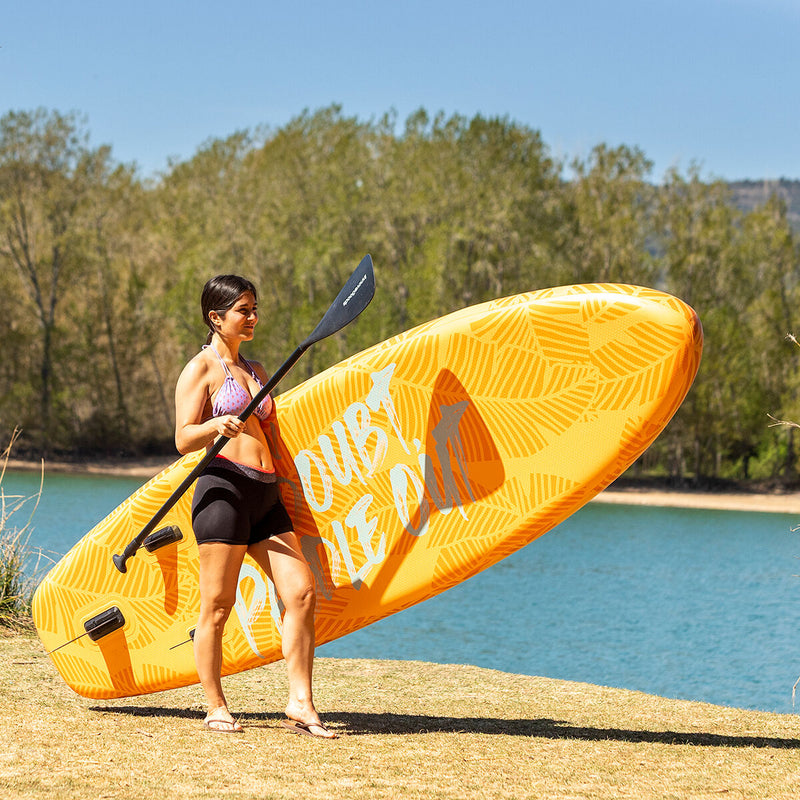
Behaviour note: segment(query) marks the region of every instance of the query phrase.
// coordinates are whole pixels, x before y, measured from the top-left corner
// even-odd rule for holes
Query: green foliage
[[[31,568],[33,549],[29,545],[31,530],[30,524],[33,514],[32,510],[27,521],[21,528],[14,524],[25,507],[33,503],[35,510],[41,491],[32,497],[24,497],[6,494],[2,484],[11,448],[18,435],[18,431],[13,431],[9,445],[0,457],[0,627],[15,629],[31,627],[31,604],[36,581],[25,571]]]
[[[656,273],[656,263],[647,245],[654,232],[652,219],[654,189],[645,181],[653,166],[641,151],[623,146],[613,149],[600,145],[595,147],[586,163],[577,160],[572,164],[575,178],[564,187],[567,226],[561,253],[569,283],[611,282],[653,285]]]
[[[670,172],[661,186],[650,181],[652,164],[637,147],[600,145],[568,166],[553,160],[539,132],[505,118],[430,115],[422,108],[401,123],[394,114],[363,122],[335,106],[301,114],[278,130],[258,129],[208,141],[188,160],[176,163],[161,178],[142,184],[133,168],[115,163],[108,147],[92,147],[82,118],[48,111],[12,112],[0,119],[0,302],[6,323],[5,356],[0,363],[0,436],[23,424],[27,450],[134,453],[172,447],[172,392],[179,369],[206,339],[198,297],[204,280],[220,272],[244,273],[259,286],[262,327],[250,354],[273,369],[308,335],[361,255],[372,253],[380,291],[359,322],[316,346],[285,380],[286,387],[353,353],[435,316],[492,298],[560,284],[612,281],[649,285],[675,293],[699,311],[707,343],[697,383],[667,430],[637,467],[678,479],[737,478],[796,480],[795,443],[768,427],[767,411],[784,418],[799,418],[797,358],[783,337],[797,325],[800,249],[784,202],[777,196],[739,211],[725,183],[703,180],[696,168]]]
[[[28,537],[16,530],[6,530],[4,526],[5,518],[0,520],[0,547],[0,627],[24,627],[27,619],[30,615],[31,598],[24,572],[28,554]],[[8,513],[6,509],[7,499],[0,490],[0,503],[3,517],[17,509],[15,505]]]

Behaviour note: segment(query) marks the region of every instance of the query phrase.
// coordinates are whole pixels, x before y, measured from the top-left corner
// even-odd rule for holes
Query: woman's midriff
[[[245,424],[245,430],[237,437],[227,442],[220,450],[220,454],[229,460],[267,472],[274,472],[274,463],[263,431],[257,418],[249,417]]]

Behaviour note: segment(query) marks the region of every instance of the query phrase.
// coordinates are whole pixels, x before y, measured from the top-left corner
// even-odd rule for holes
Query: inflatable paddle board
[[[672,296],[645,288],[604,284],[554,288],[476,305],[420,326],[354,356],[277,398],[273,437],[282,495],[315,578],[317,591],[316,634],[318,644],[333,640],[435,595],[481,571],[553,528],[613,481],[654,441],[682,402],[696,374],[702,350],[702,329],[693,310]],[[65,681],[79,694],[96,699],[133,696],[197,682],[191,639],[199,608],[197,549],[190,522],[191,489],[177,502],[122,575],[111,557],[139,532],[202,457],[197,453],[181,458],[142,487],[85,536],[48,574],[35,593],[33,615],[41,640]],[[281,604],[269,579],[246,557],[239,576],[236,605],[224,633],[224,675],[281,659]]]

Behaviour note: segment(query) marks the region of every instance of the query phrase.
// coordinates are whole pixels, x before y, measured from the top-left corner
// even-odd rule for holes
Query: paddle
[[[276,371],[239,416],[242,421],[247,419],[277,384],[312,345],[340,330],[357,317],[369,303],[374,295],[375,286],[372,259],[368,254],[361,261],[311,334]],[[127,562],[137,551],[162,519],[220,451],[229,438],[219,435],[204,457],[175,490],[134,539],[127,544],[122,553],[113,555],[113,561],[117,569],[124,574],[127,570]]]

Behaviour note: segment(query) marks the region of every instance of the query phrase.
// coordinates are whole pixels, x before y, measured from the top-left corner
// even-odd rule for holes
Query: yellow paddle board
[[[618,477],[657,437],[681,403],[697,373],[702,347],[702,329],[693,310],[673,296],[641,287],[604,284],[563,287],[528,293],[470,307],[421,326],[360,353],[279,397],[274,435],[282,494],[315,577],[318,598],[316,617],[317,643],[330,641],[437,594],[497,562],[557,525]],[[34,619],[41,639],[65,681],[80,695],[96,698],[132,696],[196,683],[191,637],[199,609],[197,548],[191,531],[191,489],[182,497],[121,574],[111,559],[134,537],[201,458],[201,453],[184,456],[146,484],[94,528],[51,570],[34,595]],[[270,581],[248,557],[239,574],[237,601],[224,635],[224,675],[281,659],[281,604]]]

